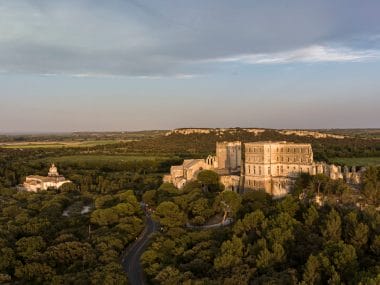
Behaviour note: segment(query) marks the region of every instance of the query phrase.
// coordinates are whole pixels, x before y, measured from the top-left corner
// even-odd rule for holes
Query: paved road
[[[139,237],[127,250],[125,255],[122,260],[122,262],[124,269],[127,273],[128,278],[131,285],[142,285],[146,284],[145,277],[143,273],[143,270],[140,263],[140,258],[146,247],[148,245],[149,239],[152,233],[158,230],[158,224],[153,221],[151,217],[147,216],[146,226],[142,233]]]
[[[223,222],[217,223],[215,224],[199,226],[195,226],[188,223],[186,225],[187,228],[196,229],[207,229],[219,227],[226,226],[230,225],[233,221],[233,219],[232,218],[228,218]]]

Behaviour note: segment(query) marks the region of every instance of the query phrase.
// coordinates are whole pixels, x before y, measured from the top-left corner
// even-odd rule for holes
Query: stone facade
[[[217,161],[215,169],[224,170],[228,173],[240,172],[242,155],[241,148],[241,142],[237,141],[233,142],[216,142],[216,161]]]
[[[240,182],[241,158],[241,142],[218,142],[216,145],[216,156],[209,155],[206,159],[194,159],[184,160],[183,165],[172,166],[170,170],[170,174],[163,176],[163,182],[173,183],[176,187],[180,189],[185,185],[187,181],[195,180],[199,172],[203,170],[212,170],[221,175],[221,183],[223,183],[226,189],[238,190]]]
[[[61,187],[63,184],[72,182],[70,180],[66,180],[65,177],[59,174],[57,168],[54,164],[52,164],[46,177],[44,176],[35,175],[27,176],[25,181],[21,187],[27,191],[36,192],[40,190],[46,190],[49,188],[53,188],[57,189]]]
[[[288,193],[292,184],[292,180],[297,177],[299,173],[303,172],[313,174],[313,152],[310,144],[299,144],[284,142],[257,142],[253,143],[246,143],[245,145],[244,184],[244,189],[264,189],[269,193],[275,196],[280,196]]]
[[[282,141],[276,142],[260,142],[244,143],[244,150],[240,141],[234,142],[218,142],[216,145],[216,156],[209,155],[206,159],[197,159],[185,160],[183,164],[179,166],[172,166],[169,175],[165,175],[163,180],[174,184],[177,188],[181,188],[185,185],[187,181],[195,180],[199,172],[204,169],[209,169],[217,172],[220,176],[221,183],[225,186],[225,189],[242,192],[246,191],[263,189],[268,193],[274,196],[281,196],[285,195],[289,192],[300,173],[307,173],[311,175],[323,174],[334,180],[341,179],[350,184],[359,184],[365,168],[357,172],[355,166],[350,170],[346,167],[331,165],[321,162],[314,162],[311,144],[305,144]]]

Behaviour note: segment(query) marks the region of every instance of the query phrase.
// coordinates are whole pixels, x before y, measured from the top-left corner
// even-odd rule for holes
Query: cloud
[[[2,71],[10,73],[51,74],[79,76],[123,76],[155,78],[162,77],[189,78],[196,74],[200,75],[215,70],[215,65],[228,62],[266,64],[278,64],[290,62],[330,62],[359,61],[377,59],[380,48],[380,19],[377,12],[380,8],[380,1],[371,1],[364,5],[356,0],[323,0],[310,2],[300,1],[268,1],[221,0],[217,2],[209,0],[177,1],[121,0],[102,1],[98,0],[19,0],[17,1],[0,1],[0,67]]]
[[[288,51],[272,53],[268,53],[248,54],[216,59],[209,61],[222,62],[238,62],[248,64],[280,64],[298,62],[312,63],[321,62],[355,62],[379,59],[380,57],[380,50],[353,50],[349,48],[335,48],[319,45],[315,45],[309,47]]]

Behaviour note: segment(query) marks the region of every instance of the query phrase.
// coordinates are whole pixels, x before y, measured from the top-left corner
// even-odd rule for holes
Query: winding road
[[[146,226],[142,233],[137,239],[126,251],[123,257],[122,262],[124,269],[127,274],[130,285],[145,285],[146,283],[145,277],[140,262],[140,258],[145,249],[148,244],[151,234],[158,230],[158,224],[152,220],[150,216],[147,216],[146,222]]]
[[[123,255],[122,263],[124,270],[127,274],[130,285],[145,285],[147,284],[144,273],[142,267],[140,263],[140,258],[147,246],[149,241],[150,236],[159,229],[158,223],[153,221],[149,215],[146,215],[146,226],[143,231],[133,244],[127,248]],[[187,225],[188,228],[199,229],[205,229],[218,227],[230,225],[234,221],[230,218],[223,222],[210,225],[197,227],[195,226]]]

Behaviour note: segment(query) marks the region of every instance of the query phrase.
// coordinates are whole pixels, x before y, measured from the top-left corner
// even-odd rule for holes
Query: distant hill
[[[168,136],[175,134],[189,135],[192,134],[207,134],[214,133],[220,136],[228,133],[231,134],[235,134],[242,131],[256,135],[263,133],[267,129],[255,128],[180,128],[169,131],[164,135]],[[326,132],[313,130],[302,130],[282,129],[280,130],[272,130],[284,135],[293,135],[305,137],[322,138],[328,138],[343,139],[349,135],[338,134],[334,134],[330,132]]]
[[[322,160],[329,161],[330,158],[343,157],[376,157],[380,156],[380,140],[369,138],[363,138],[346,136],[338,134],[326,133],[319,130],[284,130],[245,128],[182,128],[166,132],[165,135],[143,140],[128,142],[119,145],[121,152],[148,153],[174,154],[183,158],[200,157],[206,156],[215,152],[215,144],[219,141],[240,141],[244,142],[265,141],[290,141],[304,143],[311,143],[316,160]]]

